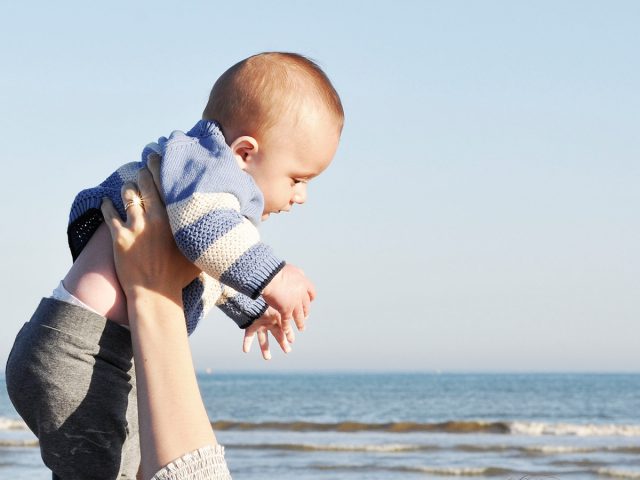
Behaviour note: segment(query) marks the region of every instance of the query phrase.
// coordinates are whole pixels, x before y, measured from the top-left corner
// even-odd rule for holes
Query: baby
[[[182,292],[187,330],[190,334],[214,304],[243,328],[280,317],[283,329],[292,318],[301,329],[314,295],[313,286],[299,269],[286,263],[259,239],[257,225],[271,214],[290,210],[293,205],[306,202],[307,183],[324,171],[333,159],[340,137],[344,116],[339,96],[322,70],[306,57],[289,53],[263,53],[243,60],[226,71],[215,83],[201,121],[186,133],[176,132],[144,148],[141,161],[124,165],[97,187],[79,192],[71,208],[68,237],[74,264],[51,297],[43,299],[30,321],[22,327],[8,359],[6,377],[9,394],[15,408],[38,437],[43,459],[55,478],[135,479],[139,461],[136,393],[126,301],[115,272],[110,236],[100,210],[103,198],[110,198],[123,218],[130,203],[123,205],[120,194],[122,185],[134,179],[150,157],[160,156],[160,186],[177,246],[201,272]]]

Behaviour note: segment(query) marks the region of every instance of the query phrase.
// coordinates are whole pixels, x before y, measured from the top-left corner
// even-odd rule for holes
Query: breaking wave
[[[264,430],[303,432],[311,431],[318,432],[340,432],[344,433],[367,432],[410,433],[428,432],[465,434],[476,433],[509,434],[529,436],[540,436],[544,435],[557,436],[640,436],[640,425],[610,424],[584,424],[525,422],[454,421],[431,423],[405,422],[375,423],[367,423],[352,421],[329,423],[298,421],[288,422],[252,422],[224,421],[212,422],[213,429],[222,431],[231,430],[247,431]]]
[[[516,472],[511,470],[497,467],[466,467],[424,466],[387,466],[367,464],[337,465],[327,465],[317,464],[310,467],[314,469],[326,471],[337,471],[354,472],[361,471],[365,472],[374,471],[382,471],[393,472],[430,474],[444,476],[502,476]]]
[[[603,468],[596,471],[600,475],[606,476],[614,478],[631,479],[640,479],[640,471],[631,471],[616,469]]]
[[[39,444],[38,440],[12,440],[0,439],[0,447],[37,447]]]
[[[0,431],[13,430],[28,430],[28,428],[24,421],[20,419],[8,418],[4,417],[0,417]]]

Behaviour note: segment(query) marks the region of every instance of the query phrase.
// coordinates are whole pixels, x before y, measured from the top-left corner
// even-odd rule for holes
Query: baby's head
[[[325,170],[335,155],[344,120],[344,114],[339,96],[323,71],[312,61],[298,54],[270,52],[249,57],[228,69],[215,83],[202,117],[207,120],[214,120],[220,123],[226,140],[234,153],[241,168],[251,175],[263,194],[265,201],[263,220],[270,214],[289,210],[294,203],[304,204],[307,194],[307,182]]]

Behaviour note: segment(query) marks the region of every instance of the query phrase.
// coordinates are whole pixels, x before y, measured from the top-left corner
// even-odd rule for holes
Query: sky
[[[319,290],[305,333],[299,334],[290,354],[284,355],[273,342],[273,360],[263,362],[256,345],[250,354],[241,353],[242,331],[217,311],[206,317],[191,338],[195,367],[217,371],[365,371],[638,372],[640,368],[640,188],[640,55],[640,3],[617,1],[294,1],[12,2],[0,0],[0,160],[3,172],[0,298],[5,311],[0,326],[0,362],[4,365],[17,331],[68,270],[72,260],[65,241],[69,208],[76,193],[103,180],[121,164],[138,159],[143,145],[175,130],[188,130],[199,118],[215,78],[235,62],[261,51],[295,51],[317,60],[332,80],[344,103],[346,121],[338,153],[328,171],[310,183],[307,204],[271,218],[260,227],[264,240],[288,261],[303,268]]]

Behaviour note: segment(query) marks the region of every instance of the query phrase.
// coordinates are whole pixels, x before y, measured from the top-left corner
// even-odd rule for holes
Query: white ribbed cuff
[[[185,454],[167,465],[153,476],[151,480],[231,480],[231,476],[224,457],[224,447],[217,445],[209,445]]]

